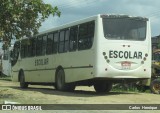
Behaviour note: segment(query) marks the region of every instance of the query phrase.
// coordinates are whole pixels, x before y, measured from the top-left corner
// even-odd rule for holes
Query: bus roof
[[[106,18],[131,18],[139,20],[148,21],[150,19],[143,17],[137,16],[133,16],[122,14],[102,14],[101,17]]]

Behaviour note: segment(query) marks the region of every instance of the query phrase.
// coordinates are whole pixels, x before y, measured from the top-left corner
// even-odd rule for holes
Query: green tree
[[[45,19],[49,17],[50,14],[54,15],[52,16],[58,15],[56,16],[60,16],[60,12],[57,7],[58,6],[53,7],[49,4],[46,4],[42,1],[44,0],[1,0],[0,3],[0,39],[2,43],[3,41],[3,48],[7,48],[10,44],[11,43],[11,39],[14,37],[17,39],[19,39],[24,36],[28,36],[27,37],[38,33],[38,30],[41,25],[42,22],[46,20]]]

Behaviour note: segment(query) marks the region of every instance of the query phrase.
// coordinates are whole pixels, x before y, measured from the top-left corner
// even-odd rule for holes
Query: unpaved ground
[[[0,80],[0,104],[2,104],[6,101],[19,102],[17,103],[26,104],[160,104],[160,95],[151,94],[147,93],[123,92],[111,92],[108,94],[98,94],[95,92],[93,87],[83,87],[81,86],[76,88],[75,92],[63,92],[57,91],[51,86],[46,86],[30,85],[28,89],[23,89],[19,88],[19,83],[11,82],[13,81],[8,81]]]

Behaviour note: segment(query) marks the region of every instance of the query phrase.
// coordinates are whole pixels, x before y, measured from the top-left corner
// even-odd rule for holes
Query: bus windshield
[[[146,36],[146,20],[137,19],[133,18],[103,18],[103,22],[104,36],[105,38],[113,40],[132,40],[141,41],[145,40]]]

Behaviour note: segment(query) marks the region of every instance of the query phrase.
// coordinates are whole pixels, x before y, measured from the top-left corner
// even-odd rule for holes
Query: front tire
[[[25,82],[25,79],[24,72],[20,72],[20,87],[23,89],[28,88],[28,83]]]
[[[104,81],[98,81],[94,83],[94,88],[97,93],[108,93],[112,88],[112,83],[111,83]]]
[[[56,77],[56,88],[57,90],[64,91],[65,89],[65,77],[64,72],[61,68],[60,70],[58,70]]]

